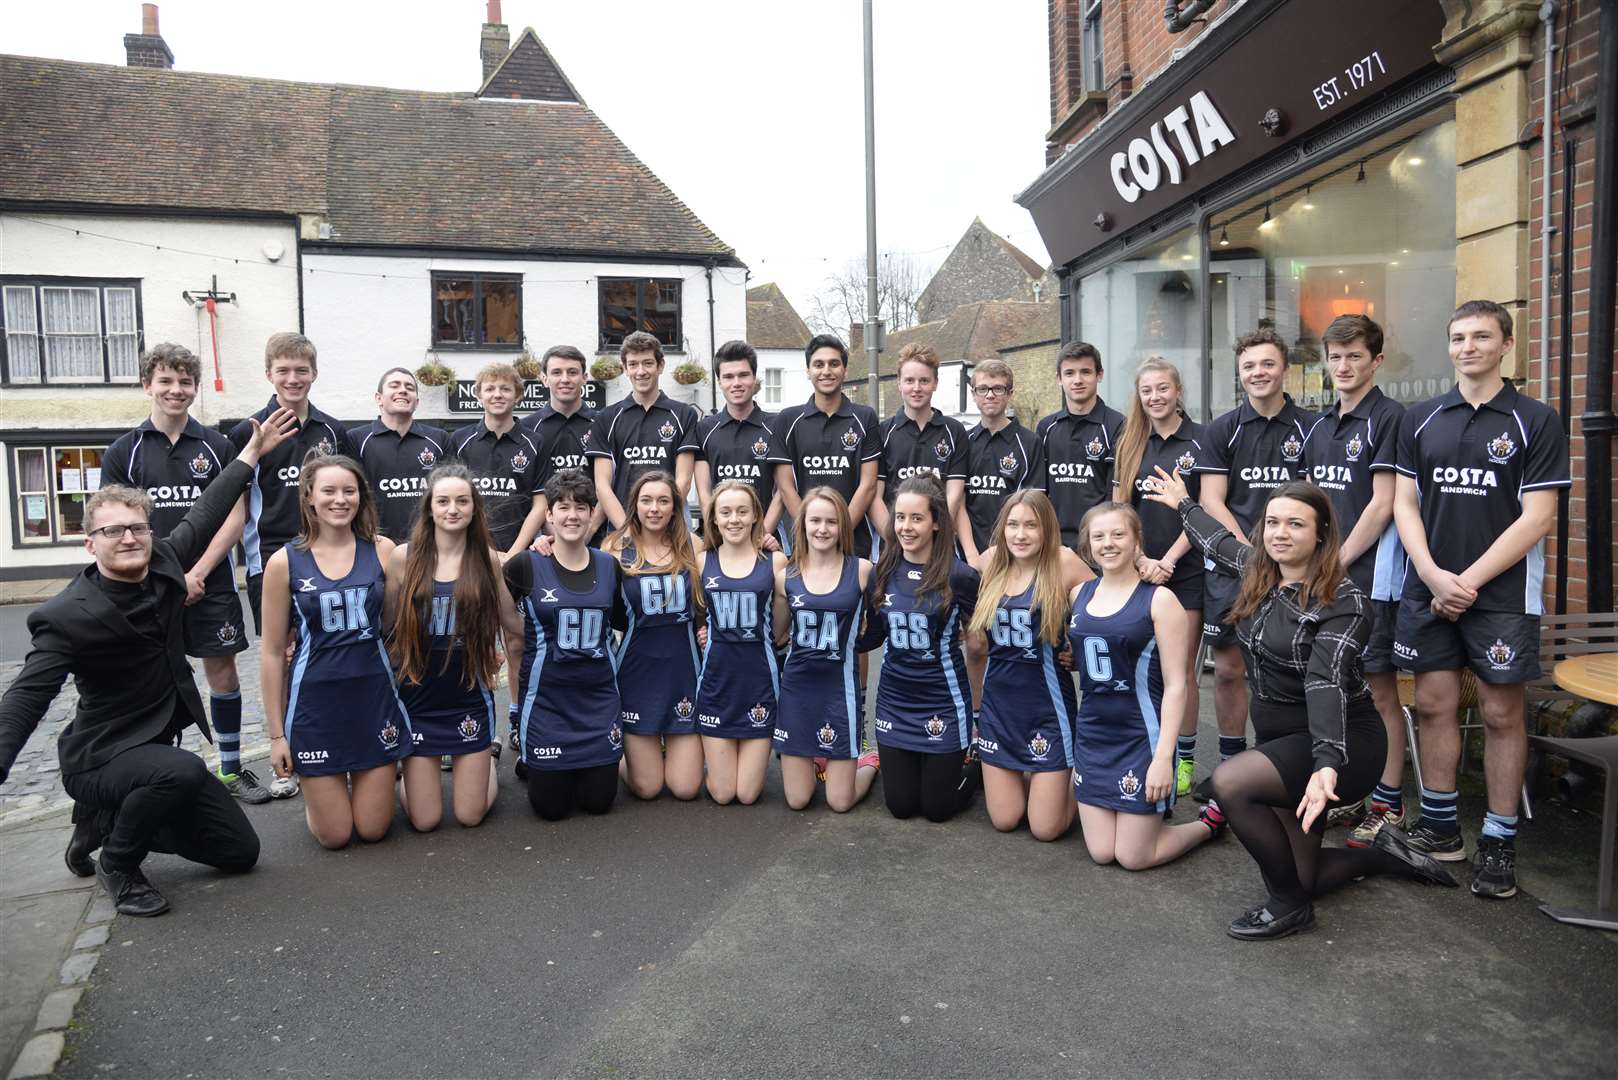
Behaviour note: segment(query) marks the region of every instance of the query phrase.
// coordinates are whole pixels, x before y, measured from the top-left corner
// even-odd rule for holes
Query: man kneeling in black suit
[[[143,875],[141,864],[150,850],[164,851],[232,873],[251,869],[259,854],[259,840],[240,807],[198,756],[177,746],[183,730],[194,723],[210,741],[211,734],[186,656],[181,614],[187,594],[185,574],[205,550],[252,479],[259,456],[278,445],[296,429],[295,413],[283,408],[255,426],[254,436],[168,537],[154,544],[150,523],[151,497],[139,489],[109,485],[90,497],[85,508],[86,547],[97,560],[27,619],[33,642],[21,672],[0,701],[0,784],[70,673],[79,695],[75,716],[57,741],[63,786],[80,807],[80,833],[92,822],[106,829],[95,874],[121,913],[146,917],[167,911],[168,903]]]

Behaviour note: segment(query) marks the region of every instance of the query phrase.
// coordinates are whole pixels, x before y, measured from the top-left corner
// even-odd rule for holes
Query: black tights
[[[1213,776],[1215,799],[1237,837],[1257,863],[1269,894],[1267,907],[1278,916],[1362,877],[1387,874],[1416,878],[1416,873],[1395,857],[1374,849],[1322,848],[1323,828],[1305,834],[1295,814],[1297,800],[1290,796],[1274,762],[1258,750],[1245,751],[1221,764]]]
[[[529,769],[527,779],[529,801],[536,814],[546,821],[560,821],[576,809],[593,814],[606,814],[610,809],[618,791],[618,763],[573,770],[549,770]]]
[[[962,769],[966,751],[958,750],[941,753],[926,753],[880,745],[881,779],[885,803],[894,818],[908,819],[919,813],[934,823],[947,821],[961,811],[970,800],[970,790],[962,787]]]

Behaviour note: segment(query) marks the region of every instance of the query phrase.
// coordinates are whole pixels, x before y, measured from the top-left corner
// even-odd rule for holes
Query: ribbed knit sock
[[[1197,738],[1195,734],[1188,736],[1178,736],[1176,740],[1176,754],[1178,761],[1194,761]]]
[[[1373,803],[1394,811],[1402,811],[1402,793],[1400,788],[1378,782],[1371,794],[1371,799]]]
[[[1246,750],[1248,745],[1245,736],[1235,736],[1235,737],[1219,735],[1219,755],[1222,762]]]
[[[1457,808],[1457,791],[1441,792],[1422,787],[1420,797],[1422,816],[1422,824],[1432,831],[1443,833],[1458,833]]]
[[[1516,815],[1505,816],[1489,811],[1486,815],[1481,835],[1499,838],[1510,842],[1514,842],[1520,817]]]
[[[210,713],[220,760],[219,771],[221,775],[230,776],[239,772],[241,767],[240,738],[242,719],[242,705],[240,691],[228,694],[210,694]]]

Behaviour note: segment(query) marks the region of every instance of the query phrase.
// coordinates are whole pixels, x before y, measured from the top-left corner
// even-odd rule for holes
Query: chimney
[[[480,53],[482,68],[482,77],[485,82],[495,69],[510,51],[510,40],[509,29],[502,21],[501,0],[487,0],[487,17],[482,29],[480,45]]]
[[[124,38],[128,66],[169,69],[174,66],[174,56],[159,32],[158,7],[152,3],[144,3],[142,7],[142,28],[140,34],[126,34]]]

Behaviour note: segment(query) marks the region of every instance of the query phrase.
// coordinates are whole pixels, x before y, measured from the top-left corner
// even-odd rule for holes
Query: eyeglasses
[[[1007,396],[1010,392],[1010,388],[1002,385],[989,385],[983,386],[973,387],[976,395],[987,397],[1002,397]]]
[[[152,533],[154,527],[148,522],[138,522],[120,525],[110,525],[90,530],[90,535],[99,536],[110,541],[120,540],[127,531],[137,539],[146,537]]]

